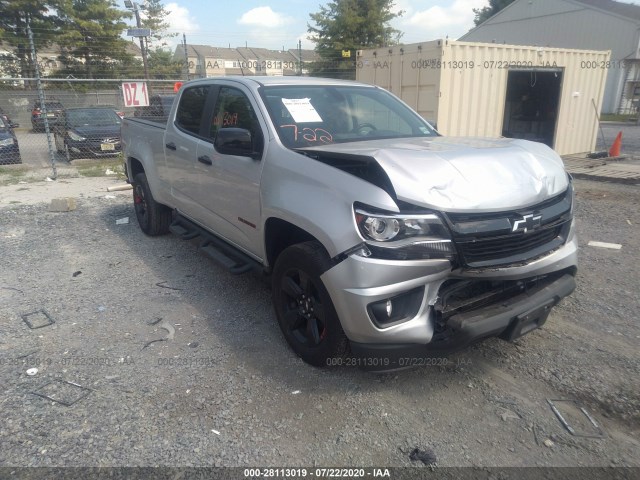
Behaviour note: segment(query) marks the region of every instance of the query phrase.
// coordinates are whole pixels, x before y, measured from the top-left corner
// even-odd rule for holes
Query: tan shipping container
[[[601,108],[607,71],[614,66],[609,64],[610,52],[542,47],[437,40],[423,43],[359,51],[356,60],[356,77],[358,81],[383,87],[398,96],[427,120],[436,125],[439,132],[448,136],[474,136],[523,138],[546,143],[562,155],[586,153],[594,150],[598,132],[598,116]]]

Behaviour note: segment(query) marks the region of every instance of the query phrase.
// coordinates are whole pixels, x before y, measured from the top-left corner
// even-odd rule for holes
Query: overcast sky
[[[245,0],[224,2],[195,0],[165,0],[164,6],[172,13],[168,18],[172,32],[180,33],[179,38],[172,39],[173,44],[181,42],[183,32],[187,37],[187,43],[226,47],[236,47],[246,45],[274,49],[295,48],[299,39],[303,41],[303,48],[313,48],[314,44],[306,39],[307,24],[310,20],[309,14],[319,11],[319,5],[328,3],[317,0]],[[457,38],[473,27],[473,9],[487,5],[489,0],[395,0],[396,9],[405,11],[404,15],[392,23],[394,27],[404,32],[402,43],[411,43],[431,40],[444,37]]]

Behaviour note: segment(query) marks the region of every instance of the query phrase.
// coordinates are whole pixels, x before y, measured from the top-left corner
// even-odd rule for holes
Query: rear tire
[[[172,210],[168,207],[155,201],[151,193],[145,173],[139,173],[134,177],[133,190],[133,197],[136,216],[141,229],[146,234],[150,236],[162,235],[168,233],[172,218]]]
[[[272,275],[272,295],[278,321],[285,338],[295,353],[307,363],[319,367],[341,364],[335,360],[343,357],[348,348],[348,340],[342,329],[337,313],[330,297],[320,277],[327,270],[332,266],[328,255],[318,242],[305,242],[288,247],[278,256]]]

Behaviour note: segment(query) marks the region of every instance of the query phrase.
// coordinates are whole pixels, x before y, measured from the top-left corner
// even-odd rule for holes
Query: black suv
[[[64,111],[63,105],[57,101],[45,101],[46,112],[46,116],[49,122],[50,126],[57,123],[62,118]],[[31,115],[31,122],[34,131],[44,131],[44,120],[45,118],[42,109],[41,101],[35,100]]]

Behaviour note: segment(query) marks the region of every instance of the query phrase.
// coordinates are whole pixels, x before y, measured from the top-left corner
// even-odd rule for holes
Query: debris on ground
[[[547,438],[543,442],[544,446],[551,448],[555,445],[553,441],[552,440]]]
[[[82,271],[76,271],[72,274],[72,278],[73,276],[74,278],[80,275],[81,273],[82,275]]]
[[[51,325],[55,322],[51,316],[43,309],[36,311],[32,312],[22,315],[22,319],[27,325],[31,329],[37,329],[45,327]]]
[[[155,343],[167,341],[167,338],[161,338],[163,339],[158,339],[152,340],[146,343],[142,348],[142,350],[143,350]]]
[[[76,210],[77,206],[75,198],[68,197],[66,198],[56,198],[52,199],[50,204],[49,211],[52,212],[67,212],[71,211]]]
[[[165,285],[163,285],[167,283],[166,281],[164,281],[156,283],[156,286],[167,289],[179,291],[183,289],[177,288],[176,288]]]
[[[125,217],[117,219],[116,220],[116,225],[122,225],[129,224],[129,217]]]
[[[620,250],[622,246],[621,244],[609,243],[605,242],[593,241],[588,241],[588,246],[598,247],[611,249]]]
[[[547,402],[555,415],[565,428],[570,434],[577,437],[594,438],[603,438],[604,432],[599,425],[586,409],[577,402],[573,400],[553,399],[547,399]],[[577,424],[576,428],[566,419],[571,417],[571,423]],[[562,407],[563,412],[559,411]]]
[[[427,448],[426,450],[422,450],[417,447],[409,454],[410,461],[422,461],[423,464],[428,466],[436,463],[437,459],[435,453],[432,449]]]
[[[38,373],[38,369],[36,368],[31,368],[27,370],[26,373],[29,376],[33,376],[37,374]]]

